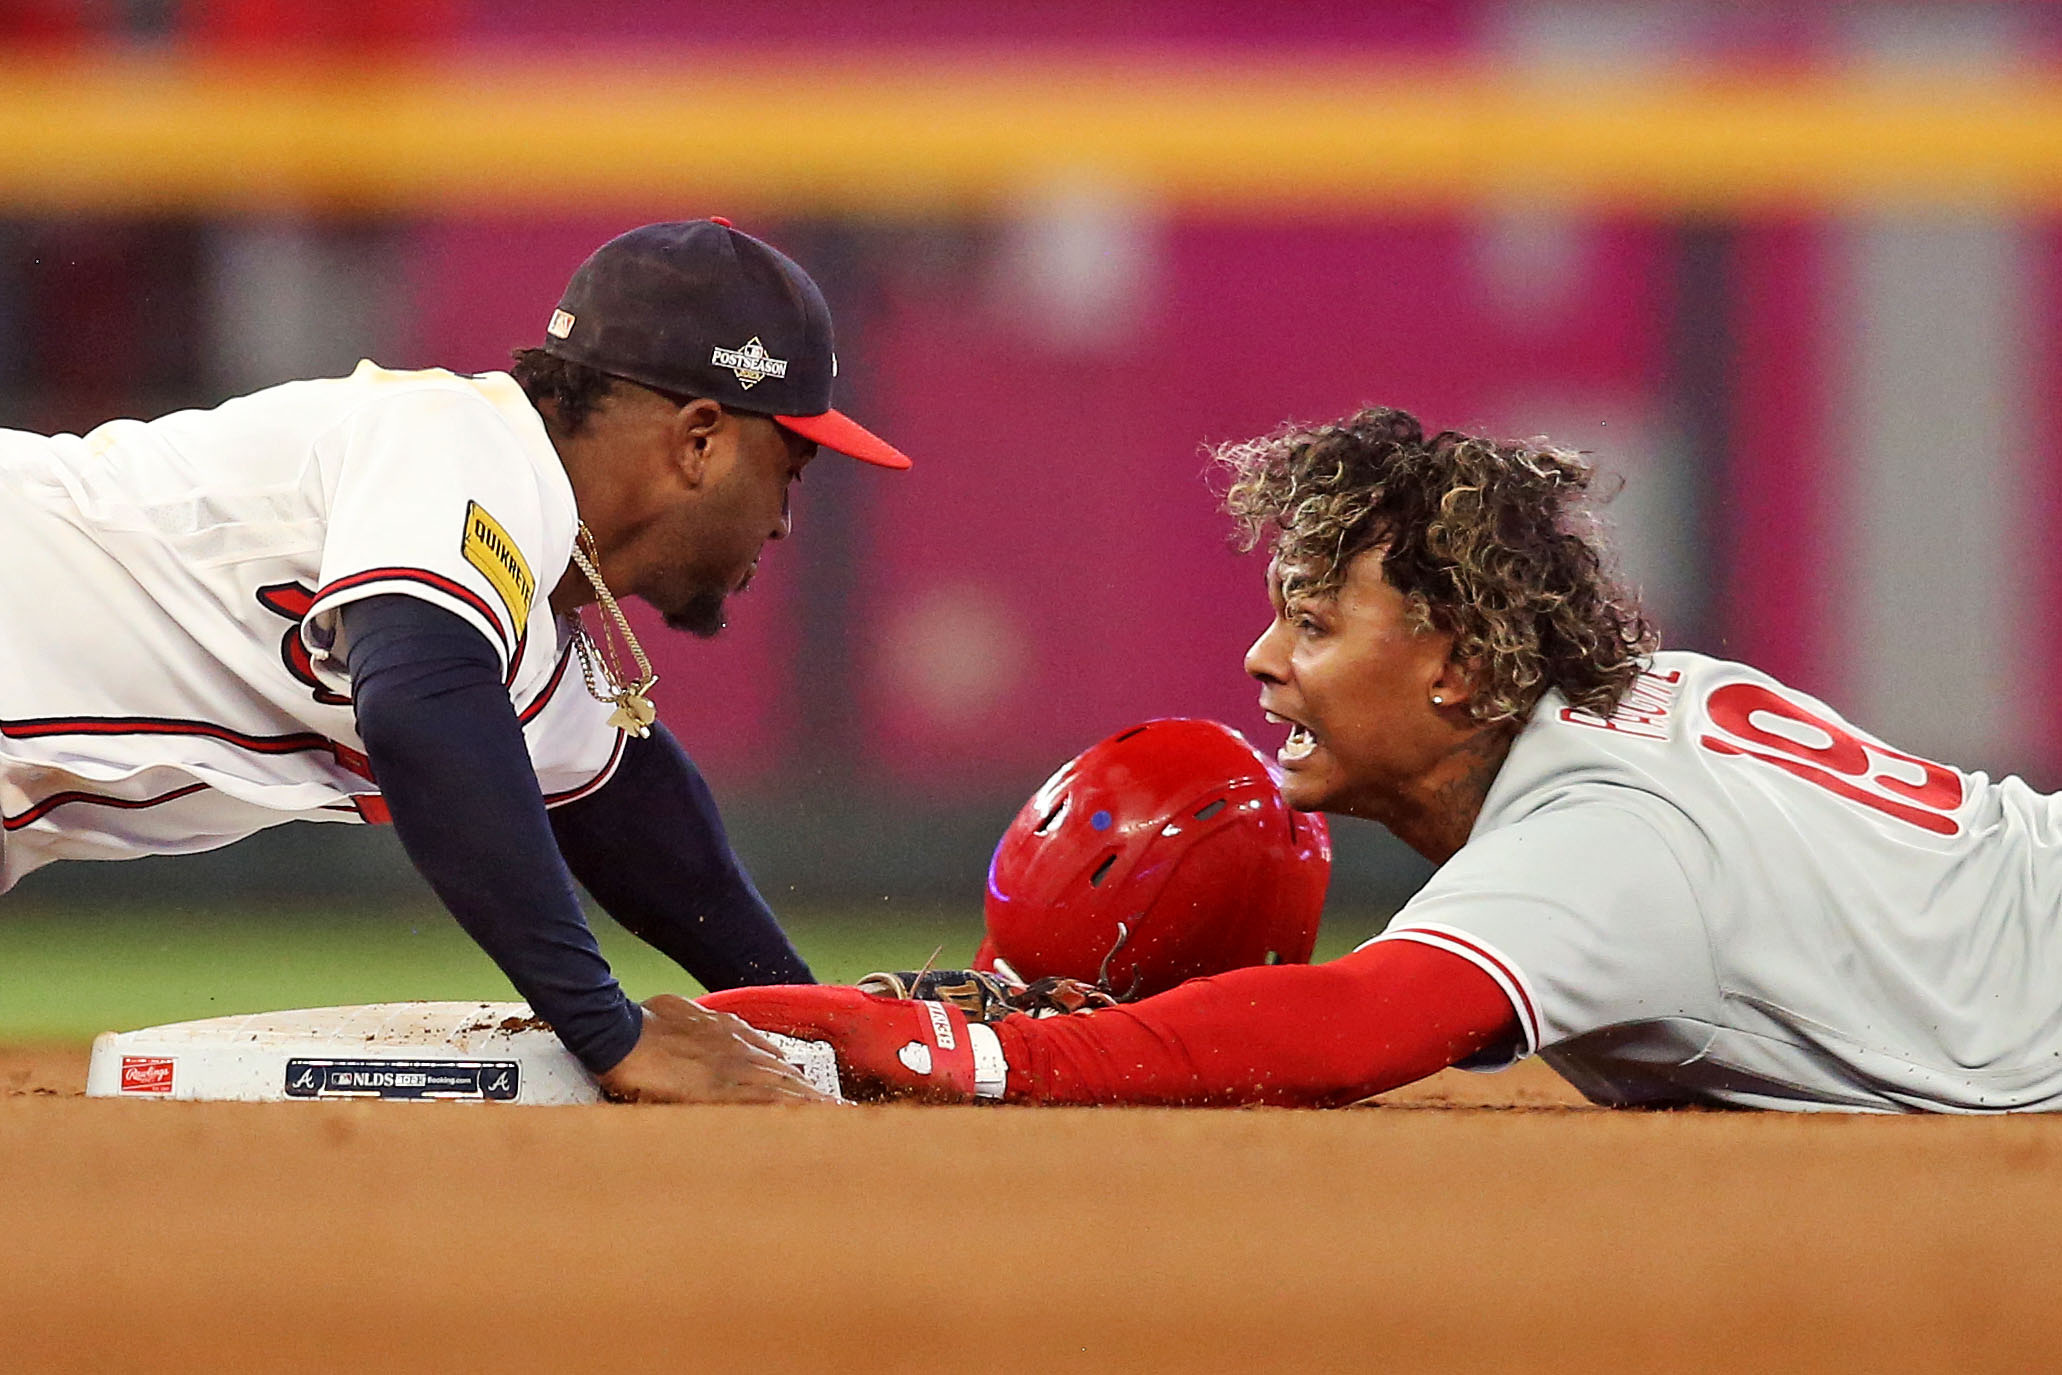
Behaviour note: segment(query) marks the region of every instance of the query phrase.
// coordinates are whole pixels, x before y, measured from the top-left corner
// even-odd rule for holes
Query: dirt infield
[[[201,1105],[83,1100],[83,1050],[0,1052],[0,1370],[598,1370],[646,1359],[689,1370],[1092,1370],[1959,1371],[2052,1369],[2061,1361],[2062,1119],[1887,1119],[1590,1111],[1536,1067],[1488,1078],[1445,1076],[1383,1108],[1329,1113],[917,1109],[531,1109],[385,1104]]]

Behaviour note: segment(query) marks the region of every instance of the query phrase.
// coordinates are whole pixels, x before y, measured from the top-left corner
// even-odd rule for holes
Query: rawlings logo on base
[[[173,1086],[175,1060],[170,1058],[124,1056],[121,1061],[118,1087],[121,1093],[170,1094]]]

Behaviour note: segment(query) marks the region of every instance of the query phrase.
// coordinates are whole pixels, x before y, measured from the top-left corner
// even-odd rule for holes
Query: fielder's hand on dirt
[[[792,1103],[833,1101],[812,1086],[769,1043],[738,1018],[706,1009],[678,995],[662,994],[645,1001],[641,1037],[624,1060],[598,1078],[604,1092],[616,1101],[688,1103]]]
[[[988,1027],[970,1024],[961,1009],[947,1002],[878,997],[850,987],[807,985],[739,988],[703,996],[702,1006],[732,1013],[760,1029],[830,1044],[836,1053],[842,1090],[851,1099],[903,1098],[936,1103],[966,1103],[980,1097],[999,1097],[1006,1072]],[[988,1083],[977,1085],[975,1036],[990,1037]]]

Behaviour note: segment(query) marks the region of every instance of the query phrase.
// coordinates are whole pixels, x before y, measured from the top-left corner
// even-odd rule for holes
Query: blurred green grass
[[[0,1042],[85,1040],[100,1032],[239,1012],[403,1000],[512,1000],[515,995],[501,974],[443,910],[434,906],[203,910],[175,906],[114,911],[0,902]],[[784,912],[782,922],[820,980],[845,983],[876,969],[921,967],[936,950],[939,968],[965,964],[981,935],[979,911],[903,910],[858,905]],[[668,990],[693,995],[700,988],[671,962],[601,915],[590,914],[605,954],[631,997],[640,998]],[[1379,928],[1380,920],[1333,917],[1327,921],[1316,957],[1333,958]]]

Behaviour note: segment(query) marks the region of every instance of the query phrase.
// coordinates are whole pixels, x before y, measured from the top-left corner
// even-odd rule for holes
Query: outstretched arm
[[[499,678],[498,661],[482,636],[452,613],[413,598],[393,594],[351,604],[342,610],[360,735],[397,831],[411,858],[450,911],[612,1096],[669,1100],[739,1099],[755,1101],[818,1097],[764,1045],[730,1021],[663,997],[641,1009],[624,995],[588,930],[568,868],[559,854],[515,715]]]
[[[1424,1078],[1517,1033],[1509,1000],[1488,974],[1452,954],[1412,943],[1386,941],[1329,963],[1248,968],[1193,981],[1135,1004],[1074,1017],[1007,1020],[996,1027],[1010,1070],[1006,1101],[1053,1104],[1132,1103],[1137,1104],[1339,1106]]]
[[[839,1051],[841,1073],[856,1096],[910,1096],[945,1102],[995,1096],[1014,1103],[1073,1104],[1339,1106],[1414,1081],[1517,1036],[1516,1016],[1500,987],[1482,970],[1453,954],[1411,942],[1382,942],[1325,965],[1252,967],[1188,983],[1135,1004],[1057,1018],[1008,1017],[990,1028],[969,1023],[950,1005],[881,998],[841,988],[747,989],[709,996],[702,1001],[764,1029],[832,1043]]]
[[[713,797],[689,756],[662,724],[645,739],[629,738],[615,775],[595,793],[549,813],[558,848],[572,872],[613,918],[668,956],[710,990],[761,984],[807,984],[815,981],[732,850]]]
[[[620,1062],[640,1037],[641,1015],[617,984],[585,922],[570,875],[557,851],[515,714],[500,680],[498,662],[483,636],[454,614],[421,600],[392,594],[351,604],[342,609],[358,728],[402,846],[445,905],[589,1070],[599,1074]]]

